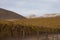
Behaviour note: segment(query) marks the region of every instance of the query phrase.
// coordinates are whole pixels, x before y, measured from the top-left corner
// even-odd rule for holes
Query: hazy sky
[[[42,15],[46,13],[60,13],[60,0],[0,0],[0,8],[2,8],[10,10],[18,13],[25,16],[32,14],[36,14],[38,16]]]

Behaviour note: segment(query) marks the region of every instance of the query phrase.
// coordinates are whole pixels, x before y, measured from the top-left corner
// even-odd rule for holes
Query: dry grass
[[[56,18],[58,17],[54,18],[40,18],[28,19],[24,19],[12,21],[0,20],[0,37],[13,36],[15,37],[20,35],[20,36],[24,34],[22,33],[27,34],[37,34],[38,31],[40,33],[38,34],[43,33],[47,33],[45,32],[50,33],[60,33],[60,18]]]

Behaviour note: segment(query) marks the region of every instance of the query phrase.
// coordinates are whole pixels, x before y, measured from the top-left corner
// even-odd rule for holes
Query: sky
[[[0,0],[0,8],[2,8],[13,11],[14,12],[15,12],[24,16],[27,16],[32,14],[33,15],[34,14],[38,16],[40,16],[44,14],[49,14],[56,13],[60,13],[60,0]]]

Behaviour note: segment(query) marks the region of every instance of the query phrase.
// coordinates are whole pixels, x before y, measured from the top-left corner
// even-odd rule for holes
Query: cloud
[[[50,2],[57,2],[59,0],[43,0],[41,1]]]
[[[0,0],[0,7],[8,9],[16,12],[26,16],[27,15],[32,14],[41,15],[47,13],[49,13],[60,12],[59,9],[60,11],[60,0]]]
[[[0,3],[4,3],[8,0],[0,0]]]

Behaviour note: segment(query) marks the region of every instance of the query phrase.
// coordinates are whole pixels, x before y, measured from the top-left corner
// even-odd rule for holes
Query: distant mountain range
[[[56,13],[52,14],[45,14],[42,16],[40,17],[60,17],[60,13]]]
[[[0,19],[8,20],[12,20],[23,19],[27,19],[23,16],[18,14],[19,13],[12,12],[12,11],[1,8],[0,9]],[[60,17],[60,13],[55,13],[53,14],[46,14],[42,16],[41,15],[40,18],[53,17]],[[29,18],[39,18],[39,17],[37,17],[34,15],[33,15]]]
[[[0,9],[0,19],[10,19],[8,20],[13,19],[25,19],[25,17],[23,17],[23,16],[11,11],[1,8]]]
[[[60,17],[60,13],[53,13],[49,14],[45,14],[41,16],[31,15],[30,15],[26,18],[42,18],[53,17]]]

